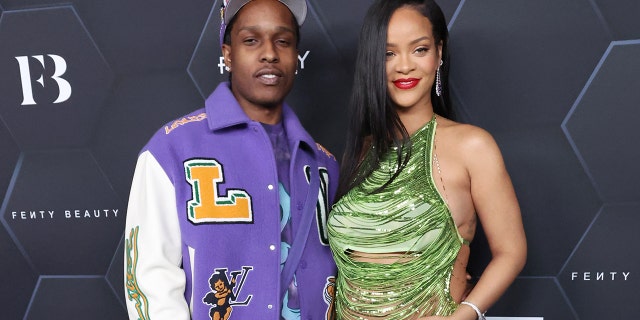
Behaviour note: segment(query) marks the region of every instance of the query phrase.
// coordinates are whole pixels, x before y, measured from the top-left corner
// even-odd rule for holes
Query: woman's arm
[[[474,288],[468,295],[465,300],[472,303],[484,312],[498,300],[511,284],[525,265],[527,251],[526,240],[519,205],[510,178],[505,167],[501,153],[496,143],[489,133],[477,127],[472,127],[461,144],[461,152],[463,153],[470,180],[470,192],[474,208],[485,232],[492,256],[491,260]],[[477,315],[473,308],[467,305],[460,305],[457,311],[452,315],[450,319],[477,319]]]

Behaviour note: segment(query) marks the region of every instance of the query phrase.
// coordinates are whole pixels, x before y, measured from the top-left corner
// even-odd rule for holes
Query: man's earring
[[[225,69],[228,73],[229,71],[230,73],[231,69],[230,67],[225,65]]]

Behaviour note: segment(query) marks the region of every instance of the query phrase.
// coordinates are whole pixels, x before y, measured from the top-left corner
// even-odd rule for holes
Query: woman
[[[339,319],[484,319],[483,313],[501,296],[524,266],[526,258],[526,242],[517,200],[499,149],[490,134],[480,128],[452,121],[448,87],[447,25],[441,10],[433,0],[377,0],[369,10],[361,32],[350,112],[350,129],[343,163],[339,194],[343,196],[333,207],[328,226],[330,243],[338,268],[336,306]],[[466,293],[466,267],[470,252],[469,243],[474,237],[478,219],[482,223],[493,258],[472,290]]]

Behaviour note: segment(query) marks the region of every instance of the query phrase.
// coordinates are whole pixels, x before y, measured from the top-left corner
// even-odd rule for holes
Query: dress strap
[[[446,189],[442,176],[442,172],[441,170],[440,163],[437,156],[437,141],[436,137],[437,125],[437,119],[435,113],[434,115],[434,126],[433,131],[434,129],[433,151],[433,163],[435,164],[441,183],[443,191],[446,204],[449,206],[448,197],[446,190]]]
[[[437,131],[437,121],[435,113],[433,121],[434,122],[433,131],[434,129],[433,136],[433,163],[438,173],[439,179],[440,179],[443,191],[444,200],[448,207],[451,211],[449,204],[448,197],[445,184],[443,180],[442,169],[441,171],[440,163],[437,156],[437,141],[436,137]],[[460,240],[463,245],[470,245],[470,241],[462,237],[459,233],[459,231],[457,231],[458,236]],[[435,187],[437,188],[437,184]]]

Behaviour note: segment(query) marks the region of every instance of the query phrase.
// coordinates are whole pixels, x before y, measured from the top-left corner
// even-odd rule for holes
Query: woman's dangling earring
[[[443,62],[444,61],[440,60],[440,63],[436,73],[436,92],[437,96],[441,96],[442,94],[442,88],[440,70],[440,66],[442,66]]]

